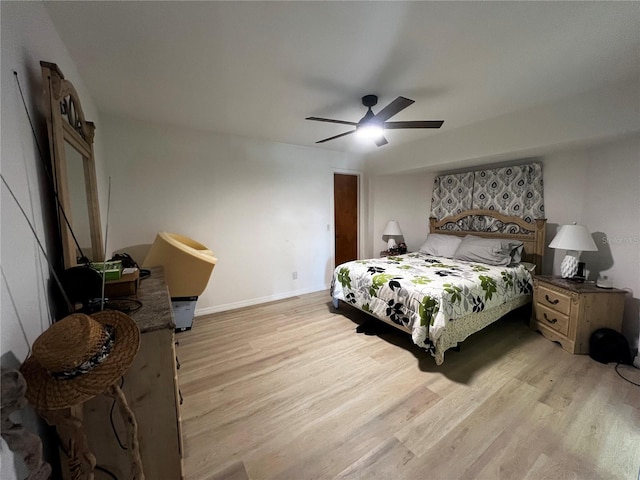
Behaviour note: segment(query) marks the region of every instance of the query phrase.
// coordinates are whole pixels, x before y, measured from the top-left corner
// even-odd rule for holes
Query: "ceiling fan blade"
[[[332,140],[351,134],[355,132],[357,130],[353,130],[334,136],[315,142],[316,143],[323,143]]]
[[[377,121],[383,122],[390,118],[409,106],[414,103],[414,101],[401,96],[399,96],[375,115]]]
[[[345,121],[339,120],[322,118],[318,117],[307,117],[306,120],[310,120],[317,121],[333,123],[349,125],[354,126],[358,125],[357,124],[356,122]]]
[[[442,119],[437,121],[433,120],[434,121],[407,121],[389,122],[385,122],[383,128],[388,129],[398,129],[421,128],[440,128],[444,122]]]
[[[378,147],[384,146],[384,145],[388,144],[388,142],[386,138],[384,136],[380,136],[375,139],[375,142]]]

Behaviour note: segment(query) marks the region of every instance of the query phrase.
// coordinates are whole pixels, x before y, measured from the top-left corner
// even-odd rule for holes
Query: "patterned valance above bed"
[[[519,217],[530,223],[539,218],[545,218],[543,199],[543,184],[542,163],[532,163],[524,165],[520,165],[437,176],[434,181],[431,216],[437,219],[456,215],[468,210],[483,209],[494,210],[500,213]],[[464,217],[454,224],[448,224],[445,228],[451,230],[496,231],[511,233],[519,233],[520,227],[514,224],[507,225],[488,217]]]

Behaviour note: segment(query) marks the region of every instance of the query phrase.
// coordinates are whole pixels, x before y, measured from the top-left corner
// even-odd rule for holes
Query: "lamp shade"
[[[582,225],[573,224],[561,226],[556,235],[549,245],[550,248],[559,249],[578,251],[598,251],[597,247],[586,227]]]
[[[387,248],[390,250],[394,249],[397,245],[395,237],[403,236],[399,226],[398,222],[394,220],[390,220],[387,224],[383,232],[383,240],[388,241]]]
[[[400,229],[399,223],[398,222],[394,220],[390,220],[387,224],[383,232],[383,235],[390,236],[402,236],[402,232]]]

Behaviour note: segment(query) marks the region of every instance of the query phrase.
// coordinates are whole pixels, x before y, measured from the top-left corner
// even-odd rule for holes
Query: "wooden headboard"
[[[545,246],[546,219],[536,219],[534,223],[530,223],[519,217],[506,215],[492,210],[483,209],[467,210],[459,214],[441,219],[430,218],[430,233],[436,233],[460,236],[473,235],[485,238],[493,238],[514,239],[522,241],[524,245],[522,260],[536,264],[535,274],[541,274]],[[520,233],[508,233],[488,231],[454,230],[446,227],[452,224],[456,225],[462,219],[471,216],[483,216],[493,218],[505,224],[515,224],[520,228]]]

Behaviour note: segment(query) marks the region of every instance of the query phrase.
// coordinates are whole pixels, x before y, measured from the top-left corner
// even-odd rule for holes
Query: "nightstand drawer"
[[[570,313],[571,301],[570,297],[556,291],[546,288],[542,285],[540,285],[537,297],[538,305],[544,306],[568,316]]]
[[[564,335],[568,334],[569,319],[568,315],[564,315],[553,309],[549,308],[538,302],[536,305],[536,319],[539,324],[542,324]]]

